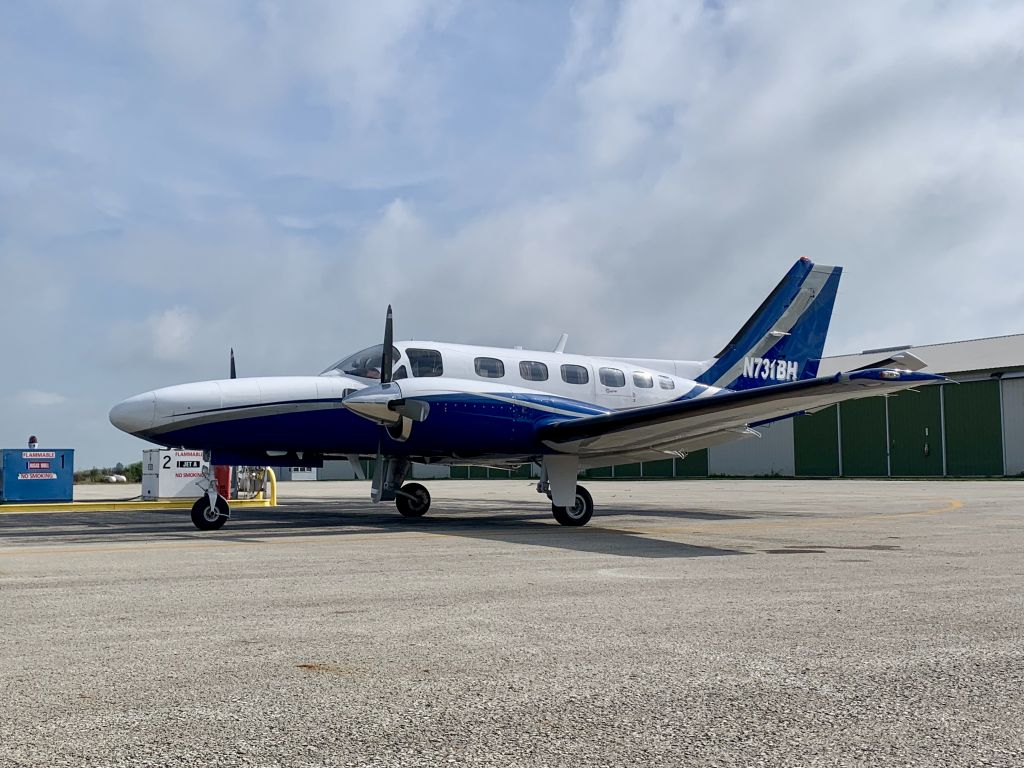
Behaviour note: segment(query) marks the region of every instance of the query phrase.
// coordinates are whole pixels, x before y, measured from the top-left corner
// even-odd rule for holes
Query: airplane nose
[[[119,429],[129,434],[140,435],[153,427],[155,417],[156,397],[154,392],[148,392],[127,399],[114,406],[109,413],[110,422]]]

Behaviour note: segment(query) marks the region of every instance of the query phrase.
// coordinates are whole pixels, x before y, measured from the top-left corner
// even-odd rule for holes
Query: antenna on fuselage
[[[233,348],[230,348],[230,372],[229,379],[236,379],[237,377],[235,358]]]
[[[563,353],[568,339],[568,333],[562,333],[553,351],[555,353]]]

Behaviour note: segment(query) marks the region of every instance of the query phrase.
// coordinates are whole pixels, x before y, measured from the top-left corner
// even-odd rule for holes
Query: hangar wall
[[[708,468],[708,475],[747,476],[771,475],[790,476],[795,475],[794,446],[794,426],[792,418],[757,427],[756,431],[762,434],[760,438],[753,437],[736,441],[709,449]]]
[[[743,462],[719,459],[719,453],[733,445],[711,448],[710,473],[744,476],[776,474],[809,477],[864,477],[996,476],[1024,474],[1024,378],[963,381],[839,404],[813,414],[794,417],[789,442],[785,439],[743,441]],[[792,472],[778,471],[786,454],[787,449],[792,452]]]
[[[1005,471],[1006,475],[1013,475],[1024,474],[1024,378],[1005,379],[1002,383],[1002,429],[1004,437]]]

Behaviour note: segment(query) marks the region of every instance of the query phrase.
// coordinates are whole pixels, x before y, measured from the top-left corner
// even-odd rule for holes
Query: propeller
[[[230,379],[236,379],[237,377],[235,358],[233,348],[230,348]]]
[[[398,383],[394,382],[393,312],[390,304],[387,310],[380,370],[380,384],[353,391],[343,399],[343,405],[354,413],[380,425],[394,441],[405,441],[411,434],[413,423],[425,420],[429,412],[429,402],[405,399]],[[390,474],[394,462],[389,462],[383,455],[384,435],[380,434],[378,442],[378,451],[375,459],[371,499],[375,502],[394,497],[390,488],[393,478],[387,478],[384,474]]]
[[[355,391],[344,398],[343,404],[357,414],[386,427],[394,440],[406,440],[411,432],[412,422],[420,422],[425,420],[429,412],[429,403],[418,400],[407,400],[403,395],[400,385],[393,381],[394,365],[393,330],[393,313],[390,305],[387,312],[380,371],[380,384]]]
[[[381,371],[381,376],[380,380],[383,385],[391,382],[393,378],[393,314],[391,305],[389,304],[387,309],[382,356]]]

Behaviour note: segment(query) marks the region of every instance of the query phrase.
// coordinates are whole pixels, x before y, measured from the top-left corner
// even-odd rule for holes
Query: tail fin
[[[841,267],[817,265],[802,257],[788,272],[755,312],[697,380],[704,384],[736,390],[745,390],[800,379],[815,378],[818,369],[842,271]]]

